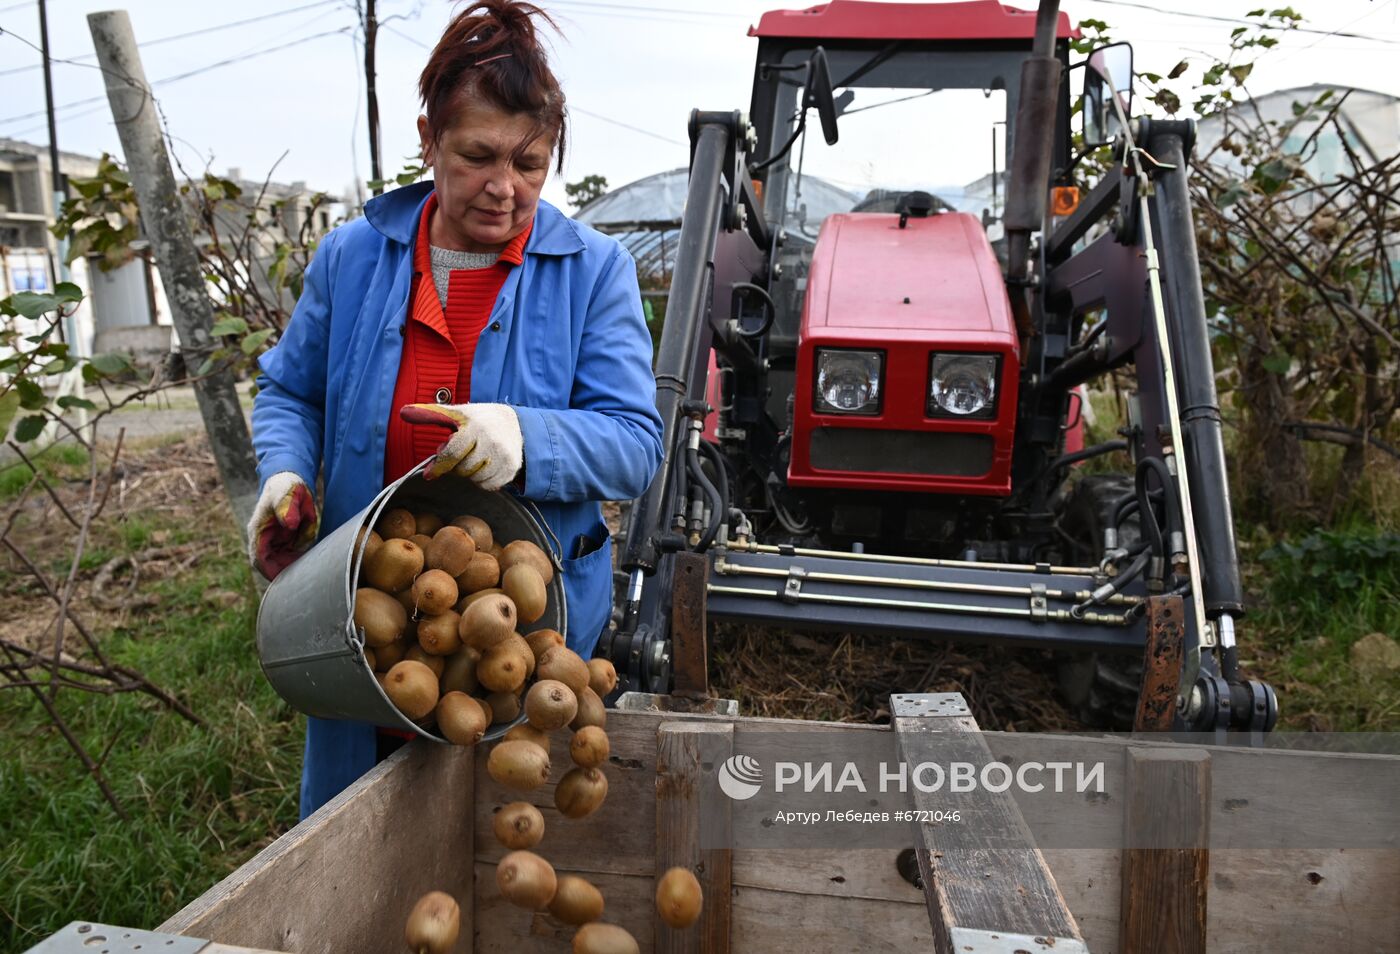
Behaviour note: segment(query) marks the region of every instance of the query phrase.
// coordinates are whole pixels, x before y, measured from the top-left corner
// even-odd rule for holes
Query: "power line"
[[[669,13],[718,18],[730,20],[744,19],[743,15],[739,15],[708,10],[678,8],[661,5],[640,6],[593,0],[551,0],[550,6],[568,7],[573,6],[602,8],[648,14],[665,14]]]
[[[1164,8],[1131,0],[1089,0],[1089,2],[1138,9],[1171,16],[1243,25],[1274,31],[1319,34],[1324,37],[1333,36],[1367,40],[1374,42],[1395,45],[1400,45],[1400,40],[1347,32],[1339,30],[1330,31],[1319,28],[1300,26],[1285,27],[1261,23],[1255,20],[1208,14],[1196,13]]]
[[[145,41],[138,44],[138,48],[142,49],[159,44],[186,39],[218,31],[249,25],[292,14],[333,4],[340,4],[343,0],[320,0],[312,3],[250,18],[219,24],[195,30]],[[87,53],[64,59],[51,57],[51,62],[73,65],[83,65],[76,61],[96,59],[96,53]],[[41,64],[32,64],[26,66],[16,67],[0,71],[0,76],[9,75],[39,69]],[[6,11],[12,8],[0,9],[0,14]]]
[[[637,133],[675,145],[684,146],[689,144],[665,136],[591,111],[571,104],[568,108],[569,112],[576,112],[589,117],[621,127]]]

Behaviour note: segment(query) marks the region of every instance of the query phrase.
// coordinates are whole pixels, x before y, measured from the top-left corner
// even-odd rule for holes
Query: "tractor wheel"
[[[1091,727],[1115,730],[1130,730],[1135,716],[1142,672],[1142,657],[1128,654],[1083,652],[1063,655],[1056,666],[1058,687],[1070,711],[1082,722]],[[1058,516],[1060,529],[1074,545],[1068,557],[1077,566],[1097,566],[1102,550],[1103,530],[1110,522],[1117,500],[1133,491],[1133,478],[1120,474],[1096,474],[1087,476],[1078,482],[1064,500]],[[1130,546],[1139,540],[1138,517],[1134,513],[1119,529],[1119,545]]]

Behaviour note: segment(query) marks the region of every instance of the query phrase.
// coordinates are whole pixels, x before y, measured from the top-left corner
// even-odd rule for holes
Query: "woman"
[[[598,501],[638,497],[659,466],[661,423],[654,405],[651,350],[632,259],[617,242],[570,220],[538,196],[552,165],[562,173],[565,142],[564,98],[538,39],[533,19],[551,20],[529,3],[487,0],[464,10],[448,27],[419,79],[425,114],[418,119],[423,161],[432,168],[433,181],[391,191],[366,203],[364,216],[328,234],[307,271],[302,295],[277,347],[263,357],[252,426],[262,490],[249,530],[251,561],[268,579],[292,562],[314,537],[318,523],[313,491],[319,473],[325,482],[319,526],[326,533],[361,511],[388,484],[431,455],[433,477],[453,470],[489,490],[508,488],[535,502],[559,542],[569,610],[567,644],[586,658],[591,655],[612,605],[610,543]],[[309,722],[300,806],[304,818],[372,766],[377,755],[371,726],[311,718]]]

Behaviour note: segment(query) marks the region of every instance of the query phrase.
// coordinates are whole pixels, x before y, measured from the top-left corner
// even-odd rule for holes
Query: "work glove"
[[[318,527],[318,515],[312,492],[295,472],[285,471],[271,475],[264,485],[248,527],[249,558],[251,565],[270,581],[314,544]]]
[[[485,490],[496,491],[509,484],[521,470],[523,459],[523,437],[516,411],[506,404],[473,403],[464,405],[414,404],[403,406],[399,412],[402,419],[411,424],[444,426],[455,430],[452,436],[441,446],[425,474],[426,479],[434,479],[450,472],[470,479]]]

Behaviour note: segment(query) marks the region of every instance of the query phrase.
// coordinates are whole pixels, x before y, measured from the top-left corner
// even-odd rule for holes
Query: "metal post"
[[[372,190],[375,195],[381,194],[384,188],[378,184],[382,178],[379,136],[380,131],[377,99],[375,61],[376,53],[377,27],[375,0],[366,0],[364,23],[365,51],[365,67],[367,102],[367,114],[371,171],[371,178],[376,184]]]
[[[146,79],[127,13],[119,10],[89,14],[88,21],[129,172],[137,197],[145,230],[152,243],[168,291],[173,320],[187,365],[195,368],[215,349],[211,334],[213,309],[185,210],[179,198],[150,87]],[[216,462],[240,532],[250,518],[259,491],[250,437],[231,372],[226,369],[195,381],[194,388]]]

